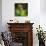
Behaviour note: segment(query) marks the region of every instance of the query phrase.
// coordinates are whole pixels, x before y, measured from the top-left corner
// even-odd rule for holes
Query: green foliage
[[[44,42],[45,38],[45,37],[42,27],[41,28],[39,24],[39,28],[35,28],[37,29],[37,33],[36,36],[38,36],[38,40],[43,40]]]

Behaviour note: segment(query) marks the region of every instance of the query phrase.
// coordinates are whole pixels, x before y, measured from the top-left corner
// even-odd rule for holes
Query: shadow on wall
[[[2,26],[2,0],[0,0],[0,31],[2,31],[2,28],[1,30]]]
[[[46,13],[46,0],[40,0],[40,8],[41,12]]]

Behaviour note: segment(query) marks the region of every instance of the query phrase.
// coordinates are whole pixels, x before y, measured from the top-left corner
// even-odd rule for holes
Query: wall
[[[40,23],[43,28],[44,31],[46,31],[46,20],[45,22],[46,18],[46,0],[40,0]]]
[[[2,24],[3,24],[3,26],[5,26],[4,28],[5,30],[3,31],[8,30],[5,28],[6,26],[5,26],[7,22],[9,21],[10,19],[15,19],[16,18],[17,20],[19,20],[19,22],[24,22],[26,19],[29,19],[30,21],[34,23],[39,23],[40,20],[39,20],[40,18],[39,18],[39,15],[40,15],[40,0],[38,1],[38,0],[35,0],[35,1],[34,0],[30,0],[28,1],[28,0],[25,0],[25,1],[22,0],[18,0],[16,1],[16,0],[4,0],[2,1]],[[14,4],[15,2],[27,2],[29,4],[29,8],[28,8],[29,9],[28,11],[30,12],[28,12],[28,17],[16,17],[14,16]],[[23,19],[22,19],[23,18]],[[20,21],[21,20],[21,21]],[[37,21],[38,20],[38,21]]]
[[[40,6],[41,12],[46,13],[46,0],[40,0]]]
[[[2,31],[2,0],[0,0],[0,31]]]

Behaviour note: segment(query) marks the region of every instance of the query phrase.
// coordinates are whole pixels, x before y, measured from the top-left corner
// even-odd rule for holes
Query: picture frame
[[[15,3],[15,16],[28,16],[28,3]]]

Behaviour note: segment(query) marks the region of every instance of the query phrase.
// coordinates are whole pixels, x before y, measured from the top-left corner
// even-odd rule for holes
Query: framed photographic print
[[[28,3],[15,3],[15,16],[28,16]]]

